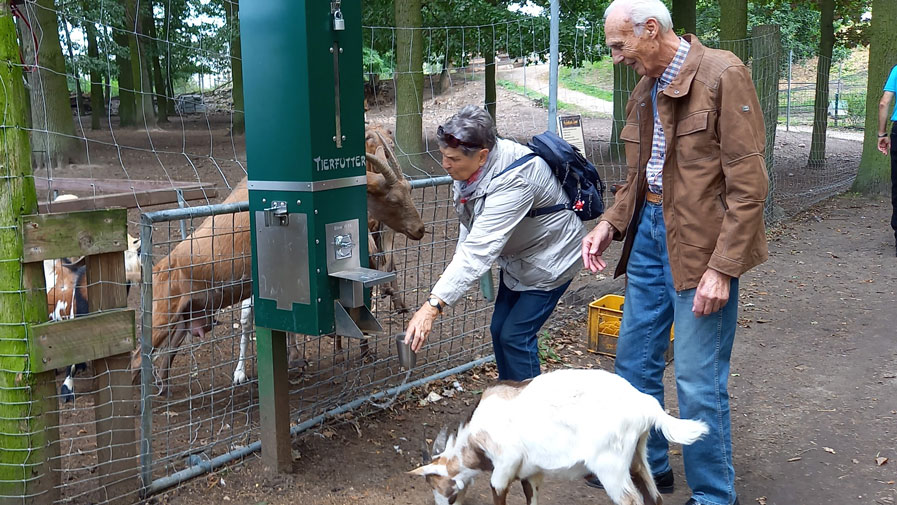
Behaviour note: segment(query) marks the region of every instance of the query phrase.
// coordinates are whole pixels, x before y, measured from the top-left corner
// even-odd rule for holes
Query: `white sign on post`
[[[585,150],[584,139],[581,115],[558,116],[558,131],[560,137],[579,149],[582,154],[585,155]]]

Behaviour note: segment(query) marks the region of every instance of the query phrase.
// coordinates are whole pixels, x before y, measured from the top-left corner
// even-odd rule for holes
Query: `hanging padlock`
[[[341,31],[345,30],[345,21],[341,12],[338,8],[333,14],[333,29],[336,31]]]

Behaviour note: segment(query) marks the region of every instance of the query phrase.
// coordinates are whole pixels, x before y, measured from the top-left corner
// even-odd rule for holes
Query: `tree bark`
[[[135,108],[136,124],[139,128],[151,129],[156,128],[157,122],[152,99],[152,86],[147,66],[147,53],[144,47],[145,43],[141,40],[143,33],[142,25],[137,8],[136,0],[126,0],[126,18],[128,27],[128,34]]]
[[[132,66],[130,57],[129,36],[126,34],[117,30],[114,33],[113,38],[118,46],[122,48],[116,58],[118,69],[119,101],[119,115],[121,127],[130,127],[136,125],[135,116],[136,109],[134,87],[132,73]]]
[[[46,35],[38,38],[40,42],[37,57],[40,66],[28,75],[28,82],[30,90],[32,128],[32,149],[40,154],[35,158],[53,166],[61,166],[75,159],[79,151],[79,143],[75,135],[74,119],[71,108],[67,82],[65,62],[59,37],[59,23],[56,9],[53,0],[37,0],[34,6],[22,9],[32,28]],[[35,50],[31,31],[27,28],[22,28],[25,58],[28,65],[35,65]]]
[[[747,38],[747,0],[720,0],[720,47],[734,53],[747,64],[750,50]]]
[[[169,122],[168,117],[168,100],[166,90],[166,79],[160,61],[160,49],[156,27],[156,21],[150,9],[142,13],[143,25],[149,38],[145,45],[148,49],[148,56],[151,65],[150,69],[153,77],[154,95],[156,100],[157,118],[158,122],[163,123]]]
[[[690,33],[694,34],[696,31],[696,0],[673,0],[671,13],[674,29],[678,34]]]
[[[486,33],[486,40],[484,53],[485,65],[485,106],[489,113],[492,117],[494,122],[497,122],[496,112],[497,96],[496,82],[495,41],[494,33]]]
[[[25,126],[27,113],[21,66],[5,64],[0,66],[0,100],[5,106],[0,112],[0,124],[7,126],[0,129],[0,175],[5,180],[0,202],[0,351],[4,363],[0,370],[0,430],[3,434],[0,455],[0,494],[17,503],[50,503],[58,496],[58,468],[54,470],[52,437],[58,434],[58,422],[51,421],[56,401],[54,396],[53,373],[33,374],[29,369],[26,325],[47,320],[47,308],[40,263],[21,263],[24,252],[21,215],[37,213],[37,199],[31,170],[29,138]],[[8,2],[0,4],[0,61],[15,62],[19,57],[15,28]]]
[[[817,68],[817,73],[814,106],[814,118],[810,152],[808,162],[809,167],[822,167],[825,163],[826,137],[828,117],[829,87],[830,75],[834,42],[834,16],[835,0],[820,0],[820,39]]]
[[[239,0],[223,0],[230,37],[230,58],[232,77],[232,98],[233,104],[232,127],[232,133],[241,134],[245,132],[243,88],[241,45],[239,17]]]
[[[101,127],[101,119],[106,116],[104,89],[102,80],[102,76],[97,66],[99,63],[99,53],[96,27],[93,22],[85,19],[84,24],[85,35],[87,40],[88,54],[90,61],[89,75],[90,79],[91,117],[91,128],[98,131]],[[86,2],[82,2],[82,6],[86,6]]]
[[[396,32],[396,147],[397,157],[404,170],[408,171],[412,166],[419,167],[424,149],[422,137],[422,107],[421,98],[423,90],[423,46],[421,0],[394,1]]]
[[[72,65],[73,73],[73,79],[76,91],[76,114],[83,115],[86,113],[83,99],[83,93],[80,80],[81,75],[75,60],[70,31],[70,29],[67,22],[64,17],[61,21],[63,26],[66,39],[68,54]]]
[[[858,173],[853,186],[854,191],[869,194],[886,194],[890,186],[890,159],[877,150],[878,116],[878,105],[885,82],[897,58],[897,39],[893,35],[893,27],[897,25],[897,3],[892,0],[873,0],[872,6],[871,36],[869,57],[865,128],[863,152]]]

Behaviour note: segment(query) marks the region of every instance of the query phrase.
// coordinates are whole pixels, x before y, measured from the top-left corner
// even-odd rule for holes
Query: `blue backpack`
[[[588,221],[600,217],[604,211],[603,195],[605,187],[596,169],[580,152],[577,148],[549,130],[533,137],[527,146],[534,152],[517,159],[497,175],[501,175],[522,165],[537,156],[542,158],[550,168],[571,201],[567,204],[559,204],[548,207],[533,209],[528,213],[528,217],[534,217],[564,210],[573,210],[582,221]]]

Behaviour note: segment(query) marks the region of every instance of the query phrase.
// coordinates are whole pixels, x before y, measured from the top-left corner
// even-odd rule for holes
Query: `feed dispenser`
[[[364,132],[361,0],[298,2],[294,0],[270,0],[242,6],[240,13],[243,65],[249,200],[252,236],[253,297],[258,341],[260,397],[262,404],[263,452],[274,458],[268,462],[284,471],[289,461],[289,443],[282,455],[283,436],[289,437],[288,400],[286,396],[285,331],[311,335],[333,334],[359,339],[370,333],[382,333],[382,328],[368,308],[371,286],[393,280],[396,274],[368,269],[366,167]]]

